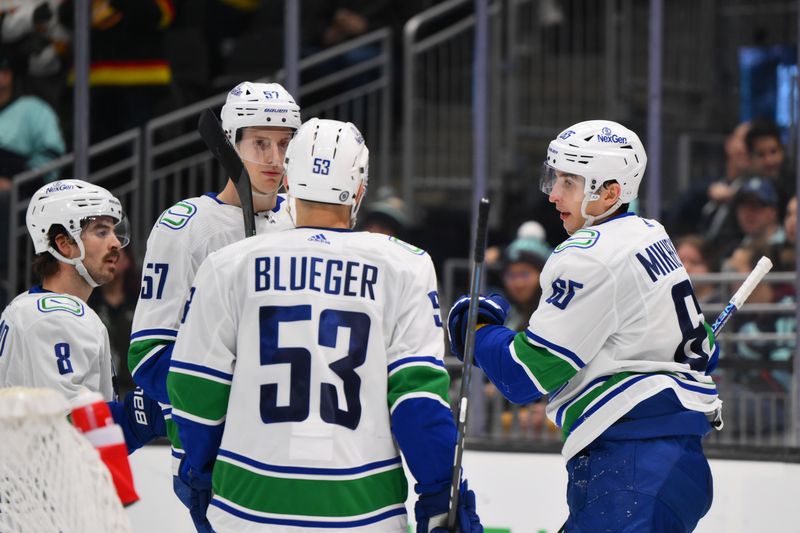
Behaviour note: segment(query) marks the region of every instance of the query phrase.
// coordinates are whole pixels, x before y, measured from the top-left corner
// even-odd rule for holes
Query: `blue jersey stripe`
[[[266,464],[228,450],[220,449],[217,456],[227,457],[259,469],[270,472],[296,474],[324,475],[333,476],[341,476],[357,474],[401,463],[400,457],[379,461],[356,467],[336,469],[334,468],[316,468],[296,467]]]
[[[181,459],[184,457],[185,453],[174,448],[171,448],[171,455],[175,458]]]
[[[597,385],[606,381],[613,376],[601,376],[593,380],[576,395],[570,400],[561,405],[557,411],[556,418],[556,423],[559,427],[563,427],[563,417],[565,410],[581,398],[584,394]]]
[[[233,375],[211,368],[196,364],[172,360],[170,364],[170,368],[179,368],[189,370],[230,381],[232,381]]]
[[[579,418],[575,422],[570,429],[571,434],[587,419],[609,401],[634,384],[646,378],[657,376],[666,376],[671,378],[682,388],[703,394],[713,395],[717,395],[716,387],[712,390],[694,386],[690,384],[685,384],[675,377],[670,375],[660,374],[644,374],[629,380],[610,392],[590,408],[583,412]]]
[[[292,526],[337,529],[350,528],[368,525],[382,521],[392,517],[407,514],[404,507],[390,510],[368,518],[348,521],[326,522],[311,520],[285,519],[271,518],[255,515],[235,509],[229,505],[215,498],[209,503],[239,518],[250,521],[259,523]]]
[[[537,335],[528,329],[526,332],[527,337],[555,352],[564,356],[573,361],[579,368],[583,368],[585,364],[575,353],[566,348],[551,342]]]
[[[152,336],[166,336],[177,337],[177,330],[167,329],[145,329],[136,332],[131,335],[130,340],[132,341],[136,339],[141,337]]]
[[[437,358],[432,356],[416,356],[414,357],[409,357],[401,359],[392,363],[387,367],[387,371],[390,372],[396,368],[403,365],[418,362],[422,362],[431,363],[441,367],[445,368],[444,362]]]

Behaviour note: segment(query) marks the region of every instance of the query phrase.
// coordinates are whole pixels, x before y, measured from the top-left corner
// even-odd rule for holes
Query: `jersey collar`
[[[628,212],[606,219],[602,221],[595,225],[601,225],[612,221],[631,216],[636,216],[635,213],[631,212]]]
[[[40,284],[36,284],[31,287],[28,292],[31,294],[48,293],[52,293],[52,291],[47,290],[43,288]]]
[[[306,226],[298,226],[297,229],[309,229],[329,231],[343,233],[355,232],[353,229],[345,228],[332,228],[328,227]]]
[[[285,202],[285,198],[280,196],[276,196],[276,204],[274,208],[268,211],[269,212],[276,213],[282,208],[282,204]],[[209,197],[221,205],[228,205],[221,201],[218,197],[218,193],[214,192],[207,192],[202,195]]]

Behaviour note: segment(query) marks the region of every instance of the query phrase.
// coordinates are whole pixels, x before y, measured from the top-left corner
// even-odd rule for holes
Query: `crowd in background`
[[[256,78],[283,66],[282,2],[272,2],[268,9],[261,0],[210,0],[192,3],[185,0],[93,0],[91,16],[91,129],[93,142],[144,124],[150,118],[221,91],[240,79]],[[797,206],[794,176],[779,128],[769,120],[757,119],[736,126],[725,141],[725,174],[709,179],[697,175],[662,217],[686,269],[691,275],[717,272],[748,274],[761,256],[771,257],[777,271],[794,271]],[[32,0],[0,7],[0,213],[7,213],[9,180],[14,175],[63,155],[71,143],[71,95],[72,77],[70,32],[73,18],[73,0]],[[307,55],[387,25],[397,28],[409,17],[435,1],[396,2],[355,0],[302,1],[302,54]],[[512,303],[507,326],[521,331],[542,297],[538,278],[555,242],[565,236],[545,235],[541,224],[533,220],[522,225],[512,242],[496,242],[488,257],[498,274],[492,282]],[[108,327],[123,390],[133,386],[126,362],[132,315],[138,293],[140,270],[129,247],[120,259],[116,280],[96,290],[90,302]],[[733,374],[722,365],[718,379],[752,392],[788,393],[794,342],[756,339],[736,343],[736,357],[754,362]],[[377,192],[361,217],[360,227],[414,241],[420,234],[399,199],[388,189]],[[743,333],[795,333],[795,318],[773,312],[739,317],[728,329]],[[763,284],[749,297],[752,304],[795,303],[794,284]],[[552,434],[541,403],[524,407],[519,413],[519,425],[533,434]],[[725,303],[735,286],[697,282],[694,291],[701,306]],[[0,230],[0,251],[7,248],[7,232]],[[511,422],[505,414],[499,425],[507,432]],[[503,400],[488,383],[487,396]],[[5,254],[0,254],[0,271],[4,270]]]

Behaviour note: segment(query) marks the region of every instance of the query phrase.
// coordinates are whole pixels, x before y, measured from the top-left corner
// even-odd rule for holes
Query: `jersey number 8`
[[[310,412],[311,352],[303,347],[280,347],[278,338],[279,324],[283,322],[311,321],[312,316],[312,305],[292,306],[264,306],[260,308],[260,360],[262,366],[288,363],[290,367],[290,388],[288,405],[278,406],[278,383],[261,385],[260,396],[260,412],[263,423],[299,422],[308,418]],[[361,415],[360,391],[361,378],[354,370],[365,363],[371,320],[365,313],[326,309],[319,316],[318,346],[335,348],[339,327],[350,328],[350,337],[347,355],[329,364],[329,368],[341,379],[344,388],[345,408],[339,406],[337,390],[334,384],[320,383],[320,415],[323,421],[353,429],[358,426]]]

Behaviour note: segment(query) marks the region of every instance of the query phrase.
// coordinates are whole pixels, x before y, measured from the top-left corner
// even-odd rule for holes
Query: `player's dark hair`
[[[748,154],[752,154],[754,150],[755,144],[759,139],[767,137],[774,137],[782,147],[780,132],[777,125],[773,121],[762,118],[758,118],[751,121],[750,128],[746,134],[745,138]]]
[[[32,271],[36,282],[41,283],[46,279],[56,274],[58,271],[60,261],[53,256],[50,252],[46,251],[35,256],[32,263]],[[63,226],[59,224],[53,224],[48,231],[48,239],[50,246],[57,250],[56,237],[61,234],[66,235],[71,241],[72,238]]]

